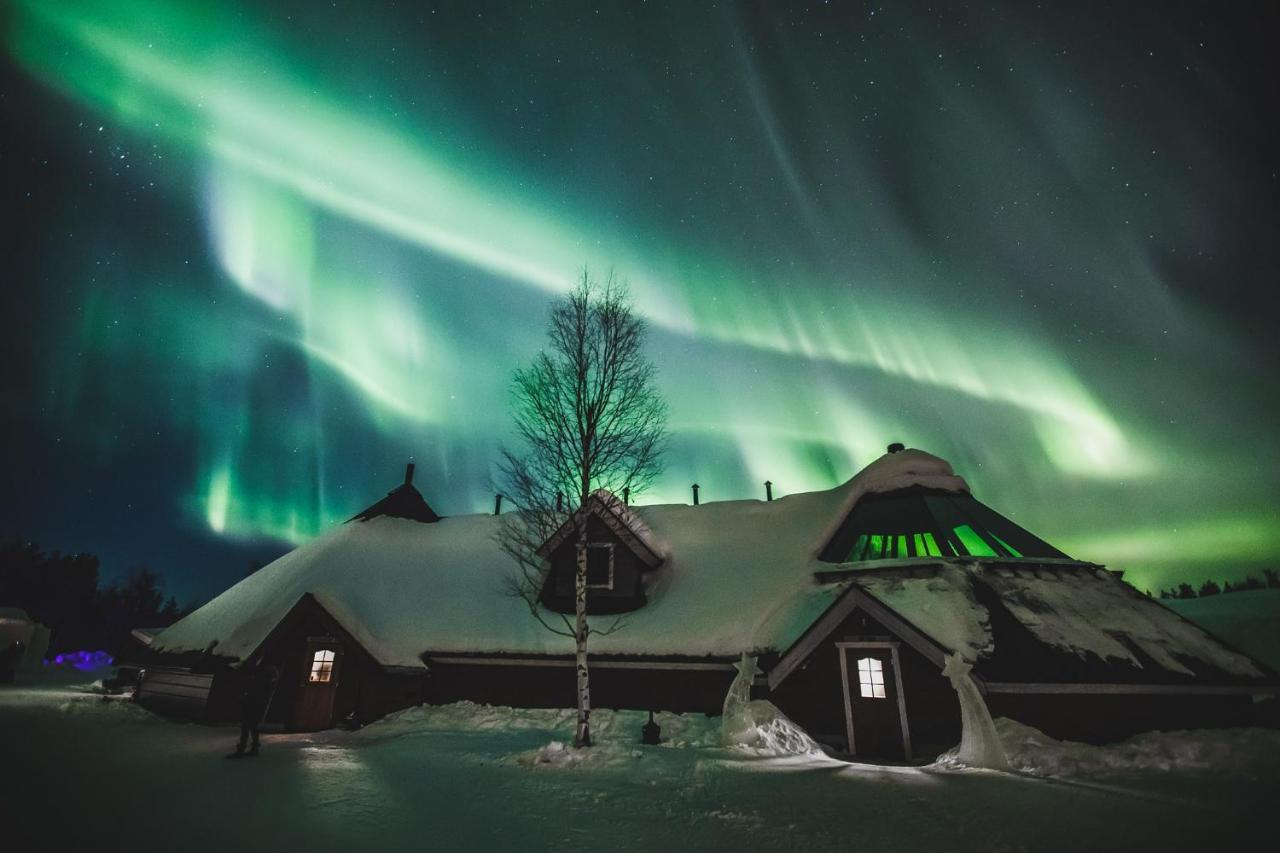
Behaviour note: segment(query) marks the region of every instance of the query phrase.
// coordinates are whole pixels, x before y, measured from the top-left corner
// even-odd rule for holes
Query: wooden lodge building
[[[928,758],[959,742],[960,714],[956,693],[940,672],[948,655],[964,656],[993,716],[1009,716],[1060,738],[1104,742],[1149,729],[1239,725],[1254,722],[1255,698],[1278,693],[1278,674],[1125,584],[1118,573],[1068,556],[978,501],[947,461],[898,445],[838,488],[777,499],[631,507],[603,492],[589,503],[589,609],[596,614],[625,614],[625,627],[590,641],[592,702],[595,707],[718,714],[742,652],[757,654],[761,670],[752,695],[770,700],[833,752],[901,759]],[[137,698],[151,707],[215,722],[235,719],[242,672],[259,659],[274,663],[282,675],[267,720],[293,730],[323,729],[353,718],[365,723],[408,705],[464,701],[521,707],[566,707],[574,699],[573,641],[545,630],[505,586],[515,567],[498,542],[500,520],[491,514],[440,518],[412,484],[412,467],[404,483],[361,514],[249,576],[153,639]],[[548,572],[541,603],[550,610],[572,610],[573,539],[559,534],[544,546]]]

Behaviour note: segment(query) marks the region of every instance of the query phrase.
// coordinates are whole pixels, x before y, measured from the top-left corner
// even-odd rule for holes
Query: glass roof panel
[[[888,559],[908,559],[959,556],[1025,558],[1068,558],[1065,554],[967,494],[912,487],[887,493],[867,495],[859,501],[822,553],[823,561],[838,563]]]

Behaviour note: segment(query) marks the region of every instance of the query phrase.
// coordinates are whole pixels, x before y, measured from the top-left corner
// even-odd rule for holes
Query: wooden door
[[[845,689],[846,720],[850,754],[861,757],[895,759],[909,758],[909,741],[904,735],[904,706],[894,649],[890,646],[850,645],[841,645],[841,666]]]
[[[310,731],[332,728],[336,694],[342,675],[342,648],[334,637],[309,637],[305,647],[301,680],[295,705],[293,725],[294,730]]]

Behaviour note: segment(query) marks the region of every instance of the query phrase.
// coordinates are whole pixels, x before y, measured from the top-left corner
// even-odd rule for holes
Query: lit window
[[[858,661],[858,669],[860,692],[860,696],[864,698],[886,698],[882,662],[876,658],[863,658]]]
[[[331,650],[317,650],[314,654],[308,681],[314,683],[327,683],[331,681],[335,657],[335,652]]]

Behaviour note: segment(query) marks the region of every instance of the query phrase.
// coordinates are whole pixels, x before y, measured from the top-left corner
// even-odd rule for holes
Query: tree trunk
[[[590,718],[590,697],[587,649],[588,627],[586,609],[587,587],[587,550],[584,529],[580,534],[577,550],[577,563],[575,577],[575,610],[576,616],[575,635],[576,647],[577,705],[578,716],[574,743],[575,747],[591,747]]]

